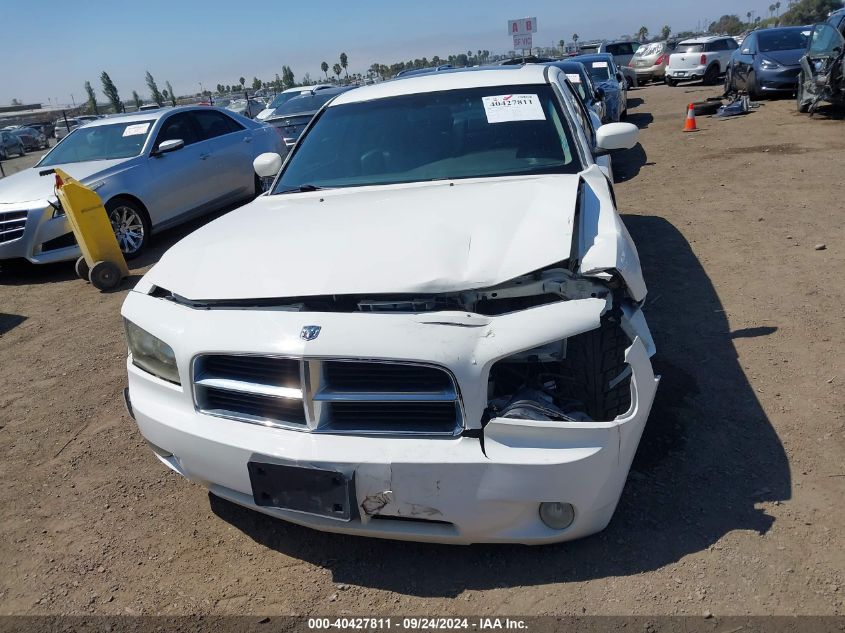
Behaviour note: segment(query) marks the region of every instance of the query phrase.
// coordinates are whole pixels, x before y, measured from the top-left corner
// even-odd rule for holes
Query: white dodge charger
[[[655,348],[641,310],[646,291],[636,250],[615,208],[612,185],[595,160],[636,144],[637,129],[617,122],[593,130],[588,114],[559,69],[543,65],[425,74],[342,93],[320,111],[287,159],[265,154],[255,161],[260,177],[279,173],[267,194],[191,234],[167,252],[129,294],[122,308],[129,346],[127,404],[142,433],[162,463],[223,498],[285,520],[322,530],[388,538],[457,543],[494,542],[543,543],[577,538],[602,530],[613,515],[658,386],[650,361]]]

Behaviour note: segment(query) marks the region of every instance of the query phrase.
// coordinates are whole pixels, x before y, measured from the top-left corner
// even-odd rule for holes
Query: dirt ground
[[[659,86],[630,92],[631,120],[642,128],[641,145],[616,159],[618,205],[639,248],[650,290],[645,310],[659,350],[654,363],[664,378],[618,510],[608,529],[592,538],[555,546],[432,546],[329,535],[289,525],[209,497],[204,489],[180,478],[157,462],[122,407],[125,349],[119,311],[127,289],[146,268],[138,268],[122,291],[104,295],[75,279],[70,266],[4,268],[0,274],[0,529],[0,613],[5,614],[465,614],[842,614],[845,591],[845,477],[843,371],[845,282],[845,231],[842,223],[845,125],[840,114],[798,115],[791,100],[770,101],[747,117],[726,120],[698,117],[699,133],[682,134],[686,103],[719,93],[716,88]],[[141,265],[148,266],[196,224],[160,235]]]

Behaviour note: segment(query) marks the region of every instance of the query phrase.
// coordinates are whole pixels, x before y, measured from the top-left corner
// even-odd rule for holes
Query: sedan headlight
[[[124,318],[125,329],[129,350],[132,355],[134,365],[164,380],[181,385],[174,352],[171,346]]]
[[[780,66],[779,64],[771,60],[763,58],[760,64],[760,68],[767,70],[773,70],[779,68]]]

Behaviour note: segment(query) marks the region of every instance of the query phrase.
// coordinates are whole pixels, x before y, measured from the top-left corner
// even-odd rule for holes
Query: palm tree
[[[638,40],[642,42],[643,42],[647,39],[648,35],[648,28],[644,26],[641,26],[638,31],[637,36]]]
[[[748,11],[746,14],[749,24],[751,23],[751,19],[752,13],[751,11]]]
[[[769,5],[768,9],[770,13],[770,17],[773,17],[775,10],[775,6],[776,5],[772,4],[770,5]]]
[[[577,49],[577,44],[579,37],[577,33],[575,33],[572,35],[572,39],[575,45],[576,51]]]
[[[349,76],[348,73],[347,69],[348,63],[348,57],[346,53],[342,52],[340,55],[340,63],[341,67],[345,70],[346,75],[347,80]]]
[[[781,6],[781,2],[780,1],[776,1],[778,2],[775,2],[776,16],[779,17],[779,10]]]
[[[661,30],[661,39],[665,40],[669,38],[669,36],[671,33],[671,27],[667,25],[664,25]]]
[[[332,68],[333,72],[337,77],[339,82],[342,70],[342,66],[338,63],[335,63]]]
[[[245,85],[245,81],[246,81],[244,77],[240,77],[239,80],[240,85],[241,84],[242,91]]]
[[[323,61],[320,66],[322,71],[325,73],[326,79],[328,79],[328,75],[327,72],[329,68],[327,62]]]

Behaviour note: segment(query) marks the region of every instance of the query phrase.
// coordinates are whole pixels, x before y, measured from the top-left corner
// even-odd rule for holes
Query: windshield
[[[274,116],[281,116],[294,114],[315,112],[338,93],[329,90],[330,94],[326,94],[327,91],[322,91],[313,95],[309,93],[305,95],[295,95],[295,97],[285,103],[274,112]]]
[[[807,29],[801,30],[798,29],[794,30],[765,30],[759,31],[757,36],[759,51],[764,52],[787,50],[805,49],[807,44],[809,33]]]
[[[679,44],[674,52],[683,54],[684,53],[699,53],[704,52],[704,44],[699,43],[697,44]]]
[[[60,119],[55,122],[54,127],[65,127],[65,121],[64,119]],[[71,118],[67,118],[67,123],[71,126],[79,125],[78,124],[79,122],[75,119]]]
[[[46,166],[97,160],[109,160],[133,157],[140,153],[154,124],[154,120],[79,127],[70,134],[45,157],[39,166]]]
[[[634,55],[636,57],[646,57],[659,55],[663,52],[664,44],[662,41],[653,43],[641,46],[637,49]]]
[[[304,89],[302,91],[286,92],[278,94],[270,103],[267,107],[273,109],[277,108],[294,98],[300,96],[304,94],[310,94],[310,90]]]
[[[826,54],[831,53],[838,48],[840,53],[843,45],[843,36],[834,28],[827,24],[815,25],[812,35],[812,42],[809,48],[810,54]]]
[[[37,135],[37,132],[31,128],[19,128],[12,130],[12,134],[17,136],[22,135],[27,135],[32,136]]]
[[[610,77],[610,69],[607,61],[594,61],[592,62],[588,62],[584,65],[587,65],[590,75],[593,81],[600,82],[607,81]]]
[[[581,169],[568,123],[563,117],[552,90],[548,85],[521,85],[462,89],[406,95],[329,107],[320,117],[295,149],[277,183],[274,193],[302,190],[306,187],[347,187],[450,179],[550,173],[576,173]]]

